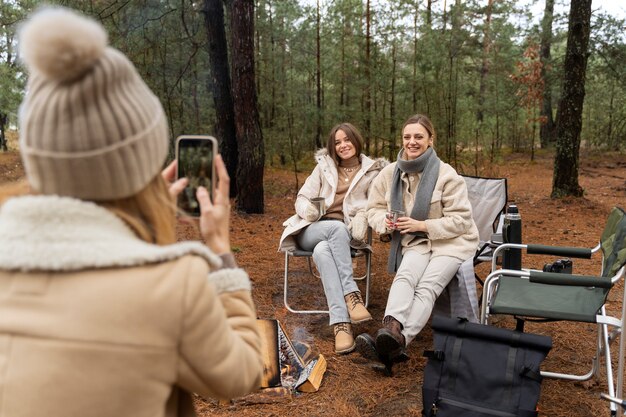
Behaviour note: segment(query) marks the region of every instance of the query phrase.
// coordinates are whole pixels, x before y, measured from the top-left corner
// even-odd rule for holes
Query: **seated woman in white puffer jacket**
[[[296,213],[283,224],[285,228],[280,241],[279,249],[284,251],[298,247],[305,250],[313,251],[313,259],[320,273],[330,313],[330,325],[334,326],[335,342],[335,352],[340,354],[352,352],[356,348],[351,325],[371,320],[371,316],[365,307],[359,290],[354,280],[350,247],[351,239],[361,241],[365,240],[368,224],[365,210],[371,182],[387,163],[384,159],[373,160],[361,153],[363,142],[360,132],[351,123],[341,123],[331,129],[326,148],[318,151],[314,157],[318,163],[299,191],[295,205]],[[320,217],[320,210],[311,200],[323,196],[326,210]]]

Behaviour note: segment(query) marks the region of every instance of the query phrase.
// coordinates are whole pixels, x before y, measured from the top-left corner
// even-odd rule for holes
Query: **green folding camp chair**
[[[595,323],[598,329],[596,354],[592,361],[592,369],[584,375],[577,375],[542,371],[542,375],[547,377],[581,381],[586,380],[598,375],[599,363],[604,360],[606,368],[608,395],[612,397],[623,397],[624,361],[625,338],[623,328],[626,311],[626,293],[621,286],[622,309],[620,317],[613,317],[606,314],[605,302],[610,291],[617,291],[616,283],[625,276],[626,252],[626,214],[622,208],[612,208],[598,245],[591,249],[525,244],[504,244],[495,249],[492,271],[485,280],[481,310],[481,323],[487,324],[491,315],[498,314],[515,315],[518,319],[518,329],[523,329],[521,320],[527,318]],[[601,275],[592,276],[525,270],[496,269],[495,261],[499,252],[508,248],[519,248],[528,255],[536,254],[562,256],[574,258],[591,258],[594,253],[601,251],[602,255]],[[617,379],[617,390],[614,386],[614,374],[611,362],[610,343],[619,336],[620,340]],[[616,415],[617,404],[611,402],[611,415]],[[610,333],[609,326],[614,330]]]

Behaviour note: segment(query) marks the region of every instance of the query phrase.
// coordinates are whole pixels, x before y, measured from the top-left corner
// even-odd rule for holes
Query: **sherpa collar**
[[[36,270],[49,271],[75,271],[94,268],[123,267],[135,266],[172,260],[187,254],[193,254],[206,258],[212,269],[221,267],[222,261],[206,247],[198,242],[185,242],[162,246],[147,243],[137,238],[129,227],[119,218],[107,210],[93,203],[66,197],[50,196],[26,196],[10,199],[0,207],[0,269],[30,271]]]

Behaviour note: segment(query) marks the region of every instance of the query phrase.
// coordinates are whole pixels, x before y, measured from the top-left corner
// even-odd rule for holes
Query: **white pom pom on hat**
[[[20,149],[27,177],[32,188],[43,194],[53,194],[97,201],[118,199],[128,197],[143,189],[161,170],[169,149],[169,131],[162,105],[141,78],[130,60],[119,51],[107,45],[107,34],[99,23],[74,11],[60,7],[41,9],[33,14],[21,27],[18,35],[20,54],[29,72],[27,93],[20,107],[19,119],[20,131]]]
[[[79,76],[92,67],[95,62],[101,57],[108,42],[107,34],[102,26],[95,21],[84,17],[70,10],[56,7],[45,7],[36,12],[31,18],[28,23],[21,28],[19,35],[22,59],[29,69],[41,72],[50,78],[62,80],[70,80]]]

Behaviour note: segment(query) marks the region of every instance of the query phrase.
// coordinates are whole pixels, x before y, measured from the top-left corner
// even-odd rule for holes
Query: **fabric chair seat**
[[[606,288],[550,285],[530,282],[526,279],[506,276],[502,276],[499,281],[496,295],[490,308],[491,314],[504,314],[558,320],[563,320],[596,323],[596,315],[605,302],[609,289]]]

